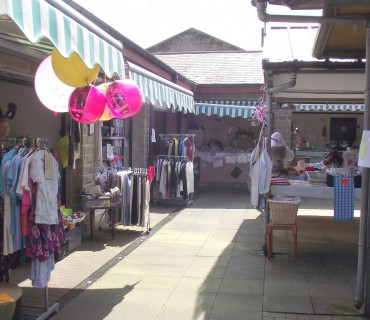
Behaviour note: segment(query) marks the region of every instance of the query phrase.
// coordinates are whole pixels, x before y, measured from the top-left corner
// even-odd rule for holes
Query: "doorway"
[[[349,146],[353,146],[352,145],[356,140],[356,135],[357,119],[355,118],[331,118],[330,121],[330,141],[336,141],[336,142],[338,146],[341,140],[347,141],[348,145]]]

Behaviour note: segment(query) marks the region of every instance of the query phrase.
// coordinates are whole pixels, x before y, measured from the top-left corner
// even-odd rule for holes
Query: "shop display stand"
[[[125,123],[124,119],[118,119],[116,118],[111,120],[103,122],[102,133],[102,144],[103,162],[104,162],[111,166],[116,162],[120,162],[122,167],[124,156],[124,150],[126,142],[125,139],[127,139],[125,135]],[[108,145],[111,145],[113,158],[108,158]]]

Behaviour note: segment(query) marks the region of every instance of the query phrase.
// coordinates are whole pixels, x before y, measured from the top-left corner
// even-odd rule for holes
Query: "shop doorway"
[[[356,140],[356,135],[357,119],[355,118],[331,118],[330,121],[330,141],[336,141],[337,146],[340,145],[340,141],[346,141],[348,144],[348,146],[352,146],[352,145]]]

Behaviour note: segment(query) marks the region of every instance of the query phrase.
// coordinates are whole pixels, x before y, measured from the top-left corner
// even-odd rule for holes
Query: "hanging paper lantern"
[[[122,80],[118,80],[110,84],[109,85],[106,91],[107,104],[110,109],[116,118],[127,118],[132,116],[140,111],[142,103],[142,99],[140,91],[138,87],[135,82],[129,79]]]
[[[68,86],[58,79],[53,70],[51,60],[51,56],[49,56],[40,64],[36,72],[35,79],[35,90],[38,97],[43,105],[49,109],[55,112],[68,112],[68,100],[70,95],[75,88]]]
[[[93,82],[97,77],[99,73],[100,69],[100,65],[95,65],[93,69],[88,68],[78,54],[74,52],[67,58],[63,57],[58,50],[54,48],[51,55],[52,59],[52,63],[53,69],[58,78],[64,83],[70,86],[77,88],[86,86]]]
[[[112,113],[107,104],[106,103],[103,114],[100,118],[99,120],[104,121],[108,121],[115,117],[113,113]],[[106,94],[106,90],[109,84],[108,83],[104,83],[97,86],[97,88],[101,91],[102,91],[104,95]]]
[[[104,94],[94,86],[90,85],[82,88],[76,88],[70,96],[69,101],[69,112],[73,120],[83,123],[92,123],[98,120],[102,115],[106,104],[106,100]]]

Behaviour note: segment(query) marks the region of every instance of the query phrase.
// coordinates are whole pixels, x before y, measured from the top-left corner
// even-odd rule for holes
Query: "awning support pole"
[[[370,234],[369,217],[369,168],[362,167],[362,179],[361,183],[362,191],[362,195],[360,217],[358,252],[358,264],[357,275],[356,292],[354,304],[357,309],[361,308],[365,302],[364,311],[366,316],[370,314],[370,300],[369,302],[370,295],[369,291],[370,289],[370,284],[367,269],[370,264],[369,263],[368,244],[370,243],[369,238]],[[370,55],[370,30],[367,26],[366,33],[366,53],[365,76],[365,99],[364,122],[363,130],[370,130],[370,73],[369,67]],[[365,296],[366,301],[363,300]]]

